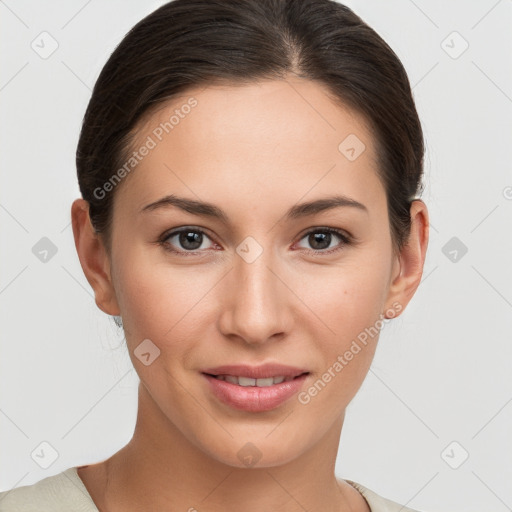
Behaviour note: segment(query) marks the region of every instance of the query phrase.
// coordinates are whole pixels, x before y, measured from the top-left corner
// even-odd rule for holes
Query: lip
[[[253,367],[245,365],[227,365],[203,370],[202,375],[209,384],[209,389],[218,400],[233,408],[250,412],[263,412],[275,409],[299,392],[309,374],[306,370],[278,364],[267,364],[261,366]],[[291,380],[265,387],[249,386],[241,386],[217,379],[211,375],[222,375],[223,374],[254,378],[267,378],[276,376],[295,377]]]

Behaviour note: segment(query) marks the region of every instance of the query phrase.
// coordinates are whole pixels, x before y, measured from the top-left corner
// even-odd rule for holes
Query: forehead
[[[132,204],[141,205],[177,189],[191,196],[208,197],[214,189],[218,194],[220,188],[229,197],[246,194],[248,199],[255,199],[274,194],[289,196],[291,200],[297,200],[315,189],[329,191],[334,187],[346,189],[338,191],[359,195],[364,187],[378,187],[377,161],[373,136],[365,118],[336,100],[323,85],[317,82],[296,78],[264,81],[245,85],[213,85],[188,90],[152,111],[140,124],[131,149],[136,151],[144,146],[151,147],[140,160],[126,179],[126,188],[121,194]]]

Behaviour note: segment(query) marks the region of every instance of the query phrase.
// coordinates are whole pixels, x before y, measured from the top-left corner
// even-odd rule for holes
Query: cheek
[[[136,248],[126,249],[115,267],[115,287],[122,316],[125,333],[130,336],[132,344],[146,338],[153,340],[158,345],[158,341],[179,320],[180,306],[186,299],[186,291],[181,284],[182,280],[179,273],[171,271],[162,264],[153,264],[148,257],[143,257],[143,251]]]
[[[336,402],[341,407],[345,406],[351,399],[364,380],[374,355],[382,323],[381,316],[385,302],[388,276],[387,269],[388,262],[371,257],[366,261],[360,253],[356,261],[345,260],[343,266],[333,269],[320,278],[317,274],[315,279],[306,278],[302,280],[302,295],[308,298],[307,304],[322,322],[315,321],[316,329],[311,334],[317,353],[321,354],[323,363],[315,389],[311,389],[312,394],[319,393],[324,387],[331,389],[325,395],[325,400],[319,400],[317,405]],[[320,329],[328,335],[318,336]]]
[[[343,411],[353,399],[366,377],[375,353],[380,332],[379,326],[381,298],[380,289],[372,284],[360,282],[360,286],[350,286],[345,281],[343,289],[330,293],[331,301],[324,298],[323,320],[336,333],[329,336],[313,336],[316,354],[321,355],[321,363],[311,385],[297,397],[299,403],[311,412],[315,411],[311,418],[323,417],[328,424]]]
[[[324,272],[301,276],[298,296],[307,297],[306,304],[323,322],[329,328],[334,345],[338,348],[361,331],[375,323],[383,309],[387,295],[388,269],[388,262],[371,258],[365,262],[363,257],[346,258],[338,267],[329,268]]]
[[[173,266],[164,261],[154,262],[144,255],[142,250],[128,250],[123,253],[123,258],[116,267],[115,286],[127,341],[131,353],[145,339],[151,340],[158,348],[169,363],[178,361],[183,352],[191,350],[200,339],[196,332],[202,320],[208,313],[205,309],[210,303],[205,297],[219,279],[218,272],[206,271],[201,274],[197,266]]]

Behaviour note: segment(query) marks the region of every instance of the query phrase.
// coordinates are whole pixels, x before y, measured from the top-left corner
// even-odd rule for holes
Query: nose
[[[236,254],[233,267],[224,280],[224,285],[220,291],[220,298],[221,310],[219,322],[219,328],[225,337],[242,340],[247,344],[260,345],[270,341],[276,341],[286,336],[290,331],[293,321],[293,307],[292,303],[294,295],[287,285],[283,270],[272,258],[271,251],[264,251],[255,261],[249,262]]]

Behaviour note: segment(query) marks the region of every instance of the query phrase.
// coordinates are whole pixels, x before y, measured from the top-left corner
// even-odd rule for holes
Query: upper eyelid
[[[164,232],[160,239],[165,241],[166,240],[172,236],[173,236],[182,232],[190,231],[194,232],[199,232],[206,235],[207,236],[211,239],[214,238],[205,228],[201,228],[192,226],[186,226],[178,228],[169,230],[169,231]]]
[[[184,226],[164,232],[161,238],[165,239],[171,236],[182,232],[187,230],[200,232],[207,235],[207,236],[212,237],[209,233],[209,231],[205,228],[193,226]],[[332,231],[336,234],[344,235],[348,238],[353,238],[353,236],[345,230],[340,228],[335,228],[328,226],[319,226],[306,229],[300,236],[301,238],[308,234],[312,232],[319,231]]]

